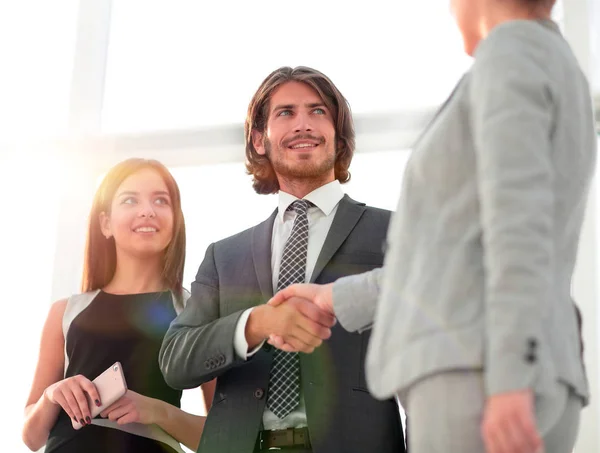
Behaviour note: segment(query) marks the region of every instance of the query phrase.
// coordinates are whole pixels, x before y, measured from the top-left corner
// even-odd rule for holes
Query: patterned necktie
[[[294,352],[290,353],[275,349],[269,382],[269,387],[267,399],[267,406],[275,415],[281,419],[285,417],[298,406],[300,393],[300,363],[298,353]],[[294,283],[303,283],[305,279],[308,242],[308,233],[309,227],[307,213],[308,208],[314,204],[305,200],[296,200],[287,210],[293,210],[297,213],[290,236],[285,244],[279,273],[277,289],[278,291]]]

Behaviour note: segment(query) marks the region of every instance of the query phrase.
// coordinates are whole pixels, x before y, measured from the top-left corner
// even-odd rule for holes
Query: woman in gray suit
[[[576,439],[581,408],[588,400],[588,389],[580,354],[578,326],[570,289],[588,191],[595,167],[596,141],[589,87],[568,44],[550,18],[554,0],[452,0],[452,7],[468,54],[475,58],[472,66],[416,144],[405,172],[402,195],[388,234],[388,249],[383,269],[342,279],[329,286],[302,285],[289,287],[273,299],[274,305],[294,296],[304,297],[335,313],[341,324],[350,332],[373,328],[367,364],[369,389],[378,399],[398,394],[410,417],[410,453],[536,453],[544,446],[546,453],[571,453]],[[280,338],[271,338],[272,345],[290,349]]]

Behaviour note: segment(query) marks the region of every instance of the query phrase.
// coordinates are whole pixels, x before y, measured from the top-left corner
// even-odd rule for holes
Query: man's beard
[[[304,163],[298,161],[292,162],[285,159],[286,153],[294,152],[286,148],[283,149],[279,148],[276,156],[273,155],[273,145],[265,136],[264,143],[265,151],[276,173],[280,176],[287,179],[319,180],[324,179],[330,174],[335,164],[335,152],[328,153],[322,161],[316,162],[308,160]],[[322,139],[321,143],[325,142]]]

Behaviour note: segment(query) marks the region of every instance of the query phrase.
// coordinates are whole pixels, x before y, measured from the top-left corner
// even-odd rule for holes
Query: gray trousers
[[[483,377],[480,371],[454,371],[436,374],[418,381],[399,397],[405,408],[409,419],[408,433],[409,449],[410,453],[485,453],[481,429],[485,400]],[[556,392],[551,396],[535,399],[537,428],[543,438],[546,453],[572,453],[577,436],[582,401],[570,392],[566,386],[557,383]]]

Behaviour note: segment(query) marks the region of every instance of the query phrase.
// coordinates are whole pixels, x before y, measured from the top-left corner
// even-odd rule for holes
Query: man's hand
[[[530,389],[493,395],[487,399],[482,426],[482,434],[487,453],[538,453],[543,451],[543,443],[537,429],[535,420],[533,394]]]
[[[275,306],[279,306],[282,304],[293,303],[303,299],[309,301],[321,310],[322,313],[327,313],[332,317],[328,319],[332,322],[330,327],[334,325],[336,321],[333,313],[332,284],[323,285],[311,284],[294,284],[278,292],[268,303],[268,305]],[[292,342],[286,341],[286,337],[272,333],[269,337],[268,343],[279,349],[289,352],[297,352],[299,351]]]
[[[324,312],[307,300],[295,298],[286,303],[274,305],[269,304],[257,307],[251,312],[246,325],[246,337],[250,348],[254,347],[262,341],[272,335],[282,338],[295,351],[309,353],[313,352],[316,347],[320,346],[323,340],[331,337],[331,328],[335,323],[335,319],[330,313]]]

